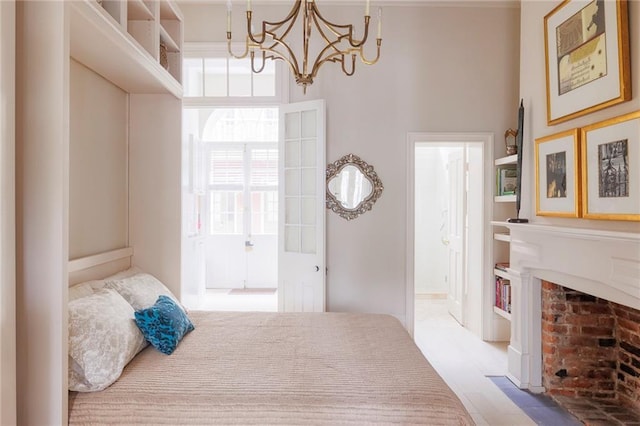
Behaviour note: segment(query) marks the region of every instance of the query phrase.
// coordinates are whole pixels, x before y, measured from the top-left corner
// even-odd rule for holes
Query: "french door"
[[[254,143],[209,143],[206,148],[206,201],[205,212],[207,224],[206,246],[207,260],[207,288],[277,288],[278,174],[278,152],[277,143],[258,142]]]
[[[280,193],[278,268],[279,281],[278,291],[279,311],[321,312],[325,310],[325,220],[326,216],[325,199],[325,105],[323,100],[312,101],[281,106],[279,119]]]

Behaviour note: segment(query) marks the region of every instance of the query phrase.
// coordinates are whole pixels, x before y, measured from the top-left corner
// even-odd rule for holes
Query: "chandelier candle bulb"
[[[370,0],[366,0],[365,15],[366,16],[370,16]]]
[[[248,12],[252,11],[251,0],[247,0],[247,10]]]
[[[381,21],[382,9],[380,8],[378,8],[378,15],[377,34],[377,38],[380,39],[381,39]]]
[[[227,31],[228,33],[231,32],[231,12],[232,14],[231,7],[231,1],[229,0],[227,3]]]

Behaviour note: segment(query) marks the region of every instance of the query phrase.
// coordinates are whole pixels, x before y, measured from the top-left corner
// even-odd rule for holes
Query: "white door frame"
[[[492,312],[491,291],[487,291],[487,286],[490,281],[493,269],[491,263],[493,246],[491,236],[492,234],[490,220],[493,216],[492,189],[494,184],[493,167],[489,167],[489,162],[493,163],[494,134],[489,132],[464,133],[408,132],[407,137],[407,162],[406,166],[407,174],[406,240],[405,256],[406,298],[406,328],[410,334],[414,336],[415,306],[415,272],[415,148],[418,143],[432,143],[436,144],[453,143],[481,143],[483,148],[484,174],[484,185],[485,191],[483,199],[483,254],[482,258],[483,270],[483,284],[481,290],[482,306],[482,315],[481,339],[486,340],[492,340],[492,315],[486,314]]]

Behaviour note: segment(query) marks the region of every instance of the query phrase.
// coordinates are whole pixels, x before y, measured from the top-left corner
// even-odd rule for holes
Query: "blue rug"
[[[560,406],[551,398],[542,394],[536,394],[517,388],[506,376],[486,376],[491,380],[521,409],[538,425],[543,426],[580,426],[584,425],[566,410]]]

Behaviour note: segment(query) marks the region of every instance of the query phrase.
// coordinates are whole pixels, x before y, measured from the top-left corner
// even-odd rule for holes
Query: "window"
[[[185,135],[193,135],[201,142],[204,156],[204,188],[207,199],[207,232],[211,235],[234,234],[277,234],[278,192],[278,109],[270,107],[256,108],[185,108],[183,123]]]
[[[214,98],[218,101],[226,102],[235,100],[249,104],[254,101],[280,103],[286,102],[288,93],[288,74],[284,71],[284,65],[279,61],[267,60],[263,70],[257,74],[252,72],[250,58],[238,59],[230,57],[227,51],[226,44],[214,43],[186,43],[183,64],[183,88],[185,101],[198,100]],[[247,98],[254,100],[247,103]]]
[[[257,143],[207,143],[207,179],[206,189],[209,201],[209,235],[228,235],[232,234],[271,235],[277,234],[278,218],[278,153],[276,142],[259,142]],[[245,218],[245,210],[249,216]]]
[[[254,74],[251,70],[250,59],[230,59],[225,44],[199,43],[186,43],[183,64],[183,81],[184,97],[183,124],[184,140],[194,139],[202,149],[202,170],[203,194],[205,198],[203,215],[206,219],[204,230],[209,235],[276,235],[278,228],[278,105],[288,100],[288,74],[282,63],[268,60],[262,73]]]

